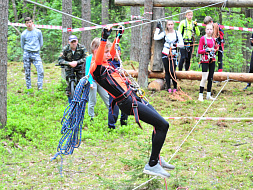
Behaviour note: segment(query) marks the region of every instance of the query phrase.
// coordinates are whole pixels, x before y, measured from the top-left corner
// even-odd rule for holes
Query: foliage
[[[245,32],[229,30],[225,30],[225,36],[224,65],[224,71],[233,72],[246,72],[247,65],[249,62],[243,55],[243,50],[245,46],[245,41],[247,45],[249,40],[244,37]],[[194,18],[199,22],[203,22],[204,17],[208,15],[212,17],[215,22],[220,20],[218,12],[221,12],[222,16],[222,25],[232,26],[249,27],[253,27],[250,16],[246,18],[242,8],[213,8],[209,7],[195,11],[194,12]],[[45,63],[49,63],[57,60],[62,47],[61,42],[61,31],[42,29],[44,40],[44,45],[41,52],[42,58]],[[62,16],[58,13],[36,5],[35,18],[35,24],[54,25],[61,25],[62,21]],[[22,51],[20,47],[20,39],[17,34],[16,31],[9,27],[8,38],[8,57],[9,61],[22,61]],[[125,21],[129,21],[131,16],[130,7],[115,6],[114,1],[110,0],[109,3],[109,23],[116,23]],[[122,56],[122,60],[129,60],[131,51],[130,52],[131,30],[127,29],[121,42],[121,46],[123,47]],[[101,24],[101,0],[91,0],[91,22]],[[34,9],[34,5],[30,3],[27,3],[27,8],[23,9],[23,0],[21,1],[16,1],[17,10],[19,22],[23,22],[22,14],[26,14],[32,17]],[[173,8],[167,7],[165,10],[165,17],[176,15],[172,20],[179,20],[180,7]],[[58,10],[61,10],[61,5],[62,1],[57,0],[48,1],[44,0],[39,2]],[[81,17],[81,13],[80,0],[74,0],[72,6],[72,11],[74,16]],[[197,51],[197,47],[196,45],[191,69],[198,70],[198,66],[199,58],[195,57]],[[9,20],[14,23],[14,19],[12,3],[10,3],[9,10]],[[81,28],[81,21],[73,18],[73,28]],[[100,36],[100,30],[91,30],[92,38]],[[204,28],[200,27],[201,31],[201,35],[196,38],[196,44],[202,35],[204,35]],[[251,53],[250,48],[245,48],[246,52]],[[143,14],[144,10],[142,6],[141,11],[141,15]],[[81,32],[74,33],[79,37]],[[21,28],[21,32],[26,28]],[[114,35],[112,35],[111,40],[113,39]],[[129,28],[129,25],[124,26]],[[11,50],[15,49],[15,51]]]

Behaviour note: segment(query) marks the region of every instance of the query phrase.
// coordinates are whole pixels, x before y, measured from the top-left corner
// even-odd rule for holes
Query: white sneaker
[[[146,164],[144,168],[143,173],[151,175],[159,176],[165,178],[171,177],[170,176],[170,174],[164,170],[160,164],[158,162],[156,165],[152,167],[150,166],[148,165],[150,164]]]
[[[199,98],[198,99],[199,101],[203,101],[203,93],[199,93]]]
[[[206,99],[209,100],[214,100],[217,99],[212,97],[212,96],[207,96]]]

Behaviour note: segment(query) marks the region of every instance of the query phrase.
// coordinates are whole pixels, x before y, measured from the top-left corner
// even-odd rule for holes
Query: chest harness
[[[169,59],[175,58],[176,63],[174,64],[178,65],[178,59],[177,61],[178,55],[178,48],[176,47],[172,47],[171,44],[174,43],[178,43],[178,35],[176,30],[175,29],[176,40],[174,42],[170,42],[166,34],[165,33],[164,42],[165,40],[164,47],[165,48],[169,49],[169,54],[167,55],[166,56]],[[168,45],[170,46],[165,46],[165,43],[170,44]],[[162,56],[164,57],[164,56],[166,55]],[[176,51],[173,51],[174,50]]]
[[[188,38],[183,38],[185,46],[184,48],[188,51],[186,52],[190,52],[190,48],[191,44],[193,44],[195,40],[194,36],[195,32],[195,29],[193,21],[192,22],[192,27],[191,31],[192,35],[190,39],[187,35]],[[186,30],[186,35],[188,31],[187,22],[188,24],[187,19],[185,19],[185,26],[183,26],[182,36],[184,36],[185,28]]]
[[[133,78],[128,76],[130,76],[125,70],[121,68],[117,68],[117,69],[109,62],[110,66],[105,67],[101,67],[100,70],[101,75],[99,77],[95,76],[94,75],[94,79],[104,88],[107,89],[111,89],[110,93],[114,95],[115,97],[112,103],[112,111],[116,104],[127,99],[130,95],[132,99],[132,108],[131,113],[133,113],[136,123],[140,126],[138,127],[142,128],[139,121],[138,110],[138,105],[137,101],[144,103],[141,98],[144,96],[142,91],[140,90],[139,85],[135,82],[136,83],[131,83],[131,78]],[[113,73],[118,73],[121,79],[123,80],[127,87],[127,91],[124,90],[112,76]],[[129,75],[126,77],[125,73]]]
[[[210,52],[206,52],[205,54],[202,54],[201,59],[201,61],[206,62],[208,62],[216,57],[215,52],[214,45],[215,47],[215,42],[213,38],[210,39],[212,39],[213,47],[212,47]],[[204,36],[205,42],[204,46],[203,44],[203,49],[207,50],[206,49],[208,48],[206,35]],[[207,55],[207,60],[206,58]]]

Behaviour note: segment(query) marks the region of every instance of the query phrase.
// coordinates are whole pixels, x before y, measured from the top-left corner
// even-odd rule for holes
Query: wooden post
[[[151,37],[151,23],[147,23],[149,24],[144,24],[142,30],[142,34],[141,51],[139,69],[140,73],[139,74],[138,81],[139,85],[143,88],[147,88],[148,86],[148,66],[150,58]],[[148,20],[152,20],[153,4],[153,0],[145,0],[144,13],[144,19]]]
[[[163,47],[164,39],[156,41],[153,39],[155,30],[157,25],[157,22],[154,22],[152,28],[152,38],[151,55],[151,70],[154,71],[163,71],[162,54],[161,54]],[[153,20],[156,20],[160,18],[164,18],[165,17],[164,8],[153,8]]]
[[[182,0],[178,1],[174,0],[153,0],[153,7],[200,7],[207,6],[213,4],[218,3],[220,3],[213,6],[214,7],[221,7],[223,6],[222,0]],[[226,7],[253,7],[253,0],[227,0],[226,5]],[[144,1],[146,0],[115,0],[115,5],[120,6],[144,6]],[[223,1],[224,3],[225,1],[225,0]]]

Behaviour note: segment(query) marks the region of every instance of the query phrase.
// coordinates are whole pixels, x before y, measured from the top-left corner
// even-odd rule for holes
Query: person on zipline
[[[184,41],[184,47],[180,48],[181,58],[180,57],[179,67],[179,71],[182,71],[183,65],[185,61],[185,71],[188,71],[190,68],[190,62],[193,50],[194,41],[195,37],[194,38],[195,33],[198,37],[200,35],[200,31],[197,25],[197,23],[196,21],[192,21],[193,15],[193,11],[191,10],[187,10],[185,15],[186,19],[181,21],[179,25],[178,31],[181,33]]]
[[[252,51],[250,64],[249,73],[253,73],[253,51]],[[250,39],[251,45],[252,47],[253,45],[253,32],[252,35]],[[245,90],[252,85],[251,84],[250,82],[248,84],[247,82],[247,86],[242,90]]]
[[[225,43],[224,39],[223,35],[224,37],[224,32],[219,25],[221,24],[217,23],[214,23],[212,17],[208,16],[207,15],[204,19],[204,24],[213,24],[214,28],[214,31],[212,37],[217,41],[215,42],[219,45],[218,56],[218,72],[222,72],[223,70],[223,59],[224,43]]]
[[[154,126],[154,130],[152,136],[152,150],[151,155],[148,162],[145,166],[143,172],[147,174],[159,176],[166,178],[171,176],[165,169],[174,169],[175,167],[171,165],[166,162],[161,157],[160,164],[158,163],[159,157],[160,152],[166,138],[166,135],[169,128],[169,123],[162,117],[159,114],[149,103],[137,96],[134,90],[130,85],[130,81],[120,74],[118,70],[111,66],[108,60],[115,56],[116,52],[115,48],[115,44],[119,42],[121,37],[123,33],[123,29],[117,30],[116,37],[112,45],[107,39],[113,30],[110,28],[104,28],[102,32],[102,37],[99,43],[99,47],[94,53],[95,60],[93,58],[91,65],[90,72],[94,80],[104,88],[114,99],[113,104],[116,103],[119,107],[121,111],[128,115],[134,115],[136,121],[140,127],[139,119],[145,122]],[[93,40],[91,43],[92,44],[95,43]]]
[[[154,40],[159,40],[164,39],[164,46],[162,52],[162,59],[164,66],[166,83],[168,88],[168,92],[170,93],[172,92],[171,85],[171,80],[170,82],[171,78],[174,86],[173,93],[177,91],[177,84],[175,72],[177,65],[177,47],[182,48],[180,47],[184,47],[184,44],[182,36],[180,32],[174,30],[174,22],[171,20],[167,20],[166,24],[166,28],[164,32],[160,22],[157,23],[157,27],[155,31],[154,38]]]
[[[215,98],[211,97],[211,92],[213,77],[214,72],[215,68],[215,64],[216,58],[215,60],[216,55],[215,54],[219,47],[218,46],[215,41],[216,40],[212,37],[213,31],[213,25],[211,24],[207,24],[206,27],[205,32],[206,30],[206,35],[201,37],[199,42],[198,53],[201,54],[201,61],[200,63],[202,67],[202,78],[200,84],[199,98],[198,99],[199,101],[203,101],[203,93],[205,84],[208,79],[207,88],[207,94],[206,99],[209,100],[209,99],[212,100]],[[208,72],[209,69],[209,74]]]

